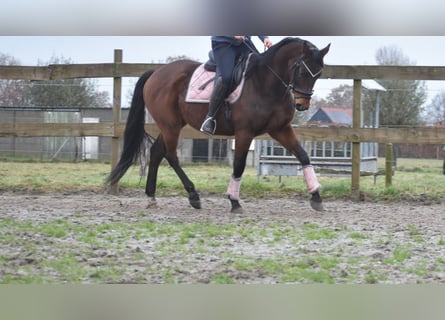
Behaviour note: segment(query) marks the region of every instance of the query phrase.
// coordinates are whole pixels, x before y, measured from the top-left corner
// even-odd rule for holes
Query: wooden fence
[[[445,144],[445,129],[436,127],[390,128],[360,128],[362,79],[438,80],[445,80],[445,66],[384,66],[326,65],[321,78],[330,79],[353,79],[353,124],[351,128],[321,127],[299,127],[295,129],[301,140],[312,141],[349,141],[353,142],[352,153],[352,176],[351,180],[353,195],[358,196],[360,184],[360,142],[397,143],[424,144]],[[37,81],[42,80],[52,80],[74,78],[113,78],[113,121],[98,123],[0,123],[0,137],[75,136],[91,136],[112,137],[112,149],[111,164],[112,168],[117,164],[119,156],[119,142],[126,124],[120,121],[122,82],[122,77],[138,77],[146,71],[161,66],[161,64],[123,63],[123,50],[114,50],[114,63],[92,64],[72,64],[41,66],[0,66],[0,79]],[[182,138],[206,138],[207,136],[187,126],[183,130],[181,134]],[[155,137],[159,132],[156,126],[152,124],[146,124],[146,131]],[[269,135],[261,135],[257,139],[270,139]],[[212,138],[226,138],[219,135]]]

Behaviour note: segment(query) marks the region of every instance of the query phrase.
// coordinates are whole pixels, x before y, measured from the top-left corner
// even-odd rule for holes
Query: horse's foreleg
[[[307,153],[303,148],[300,143],[297,139],[293,130],[290,126],[277,133],[271,134],[271,136],[279,142],[286,148],[295,155],[300,162],[303,168],[303,175],[308,191],[312,194],[310,202],[311,206],[314,210],[321,211],[323,210],[322,199],[319,193],[320,185],[314,170],[311,164],[310,159]]]
[[[318,181],[317,177],[313,168],[310,162],[310,158],[304,149],[303,149],[298,141],[296,141],[295,146],[295,153],[294,153],[300,162],[303,168],[303,173],[304,179],[306,183],[307,189],[311,194],[311,198],[310,202],[311,206],[314,210],[320,211],[324,210],[321,197],[319,193],[319,190],[321,186]]]
[[[241,213],[244,211],[239,203],[239,197],[241,180],[241,176],[237,178],[235,178],[233,174],[230,179],[228,187],[226,193],[226,195],[231,202],[232,207],[231,212],[234,213]]]
[[[239,203],[240,197],[239,198],[240,190],[240,186],[243,173],[245,169],[246,164],[246,160],[248,153],[248,149],[253,138],[247,139],[241,139],[239,138],[235,140],[235,147],[233,167],[233,172],[230,178],[229,184],[227,190],[226,195],[231,202],[232,207],[231,212],[234,213],[242,213],[243,209]]]
[[[319,183],[314,170],[313,166],[309,164],[305,165],[303,165],[303,173],[304,179],[306,183],[307,188],[310,193],[313,194],[319,190],[321,186]]]

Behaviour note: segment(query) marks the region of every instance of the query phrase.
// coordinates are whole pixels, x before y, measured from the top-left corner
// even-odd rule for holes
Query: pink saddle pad
[[[210,97],[214,87],[214,81],[212,80],[215,76],[215,72],[206,71],[202,63],[194,72],[191,78],[187,91],[186,95],[185,102],[194,103],[209,103]],[[245,70],[244,70],[241,82],[234,91],[230,94],[226,100],[231,104],[235,103],[239,98],[241,94],[244,85],[245,77]]]

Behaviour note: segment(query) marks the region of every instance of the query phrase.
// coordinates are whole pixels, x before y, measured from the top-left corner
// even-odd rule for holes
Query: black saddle
[[[214,59],[214,55],[212,49],[208,54],[209,59],[204,65],[204,69],[210,72],[216,72],[216,63]]]
[[[242,79],[243,74],[244,70],[245,70],[249,55],[241,55],[238,59],[235,65],[235,67],[232,74],[232,79],[230,91],[231,92],[239,85]],[[214,59],[213,51],[209,51],[209,59],[204,65],[204,69],[210,72],[216,72],[216,63]]]

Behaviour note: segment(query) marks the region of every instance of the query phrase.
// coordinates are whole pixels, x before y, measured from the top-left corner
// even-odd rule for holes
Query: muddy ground
[[[197,210],[190,207],[186,198],[181,196],[158,198],[159,209],[145,209],[147,201],[142,191],[127,191],[118,196],[92,192],[31,194],[7,192],[0,194],[0,218],[2,222],[0,250],[0,281],[5,282],[156,283],[310,283],[318,282],[341,283],[445,283],[445,204],[440,202],[353,202],[349,200],[325,200],[325,212],[315,212],[310,207],[308,199],[290,197],[283,199],[241,199],[245,214],[231,214],[229,200],[213,195],[201,196],[203,209]],[[193,233],[184,241],[179,240],[184,231],[179,228],[187,225],[203,225],[208,226]],[[67,231],[58,235],[45,229],[53,222],[67,221]],[[97,241],[86,241],[84,228],[94,230],[101,226],[110,226],[97,235]],[[140,225],[148,223],[158,229],[168,226],[176,230],[155,233],[154,229],[143,233]],[[230,232],[207,234],[209,226],[216,226],[222,230],[232,227]]]

